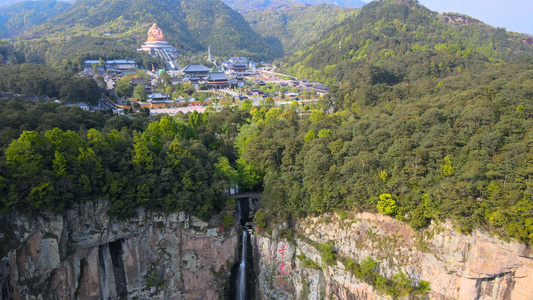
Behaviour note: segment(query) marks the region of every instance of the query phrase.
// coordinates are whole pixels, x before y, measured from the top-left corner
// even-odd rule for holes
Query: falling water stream
[[[254,225],[250,225],[253,219],[253,212],[251,215],[248,199],[239,199],[237,202],[237,211],[239,220],[243,230],[242,235],[240,251],[240,259],[233,265],[231,273],[231,283],[228,294],[226,294],[226,299],[237,300],[245,300],[252,299],[254,294],[254,275],[252,246],[253,238],[248,230]]]
[[[235,290],[236,288],[236,300],[247,300],[247,289],[246,291],[247,283],[247,275],[246,277],[247,269],[247,256],[248,232],[244,228],[242,238],[242,251],[239,269],[237,276],[236,285]]]

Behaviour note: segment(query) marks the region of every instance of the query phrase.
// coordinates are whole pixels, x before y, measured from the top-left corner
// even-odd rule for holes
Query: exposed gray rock
[[[339,255],[360,262],[368,256],[379,263],[379,273],[389,279],[402,270],[416,285],[422,280],[429,281],[432,289],[428,295],[432,299],[533,299],[533,290],[528,287],[533,280],[533,262],[531,249],[515,241],[507,242],[478,229],[468,236],[455,231],[451,223],[438,224],[421,231],[415,231],[404,223],[386,216],[367,213],[360,213],[344,220],[333,214],[327,214],[317,218],[308,218],[297,221],[295,230],[301,235],[308,238],[314,243],[333,242]],[[382,299],[387,297],[380,295],[372,286],[360,281],[354,276],[339,262],[330,267],[323,263],[320,252],[305,239],[296,238],[290,242],[279,237],[279,229],[284,226],[279,226],[268,236],[256,235],[255,239],[257,287],[256,291],[258,299],[328,299],[332,297],[336,299]],[[283,284],[277,284],[277,278],[280,274],[279,265],[283,261],[288,274],[283,274]],[[305,267],[302,260],[296,257],[301,254],[320,268]],[[286,257],[282,260],[278,251],[284,246],[288,249],[285,253]]]
[[[231,264],[235,262],[238,236],[235,232],[225,233],[216,228],[209,228],[207,223],[184,213],[165,214],[140,211],[138,217],[125,221],[118,221],[107,216],[108,202],[101,200],[76,205],[62,216],[50,214],[38,217],[13,214],[0,216],[2,222],[12,225],[10,235],[13,247],[1,260],[0,271],[1,297],[11,299],[103,299],[218,299],[223,292],[223,286],[229,275]]]

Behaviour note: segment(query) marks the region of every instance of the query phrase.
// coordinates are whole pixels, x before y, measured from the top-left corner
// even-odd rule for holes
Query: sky
[[[485,23],[492,26],[505,28],[508,30],[533,35],[533,0],[419,0],[419,3],[434,11],[441,12],[455,12],[468,15]]]

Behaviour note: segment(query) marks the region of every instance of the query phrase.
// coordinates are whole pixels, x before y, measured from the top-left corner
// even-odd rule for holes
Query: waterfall
[[[247,283],[246,273],[247,271],[247,255],[248,233],[246,229],[243,229],[242,244],[242,252],[236,284],[236,300],[247,300],[247,289],[246,291]]]
[[[241,200],[237,200],[236,203],[237,201],[237,212],[239,220],[239,221],[243,219],[244,218],[242,210]]]

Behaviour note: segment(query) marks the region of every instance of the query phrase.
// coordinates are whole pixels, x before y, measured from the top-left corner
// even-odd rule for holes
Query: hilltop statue
[[[161,29],[159,27],[158,28],[156,23],[154,23],[148,32],[148,42],[165,42],[165,39]]]
[[[173,47],[166,42],[162,31],[155,22],[148,31],[148,37],[147,42],[141,45],[137,51],[145,51],[149,53],[152,57],[161,57],[165,61],[165,65],[168,69],[173,70],[178,70],[179,67],[176,61],[178,55],[178,51]]]

